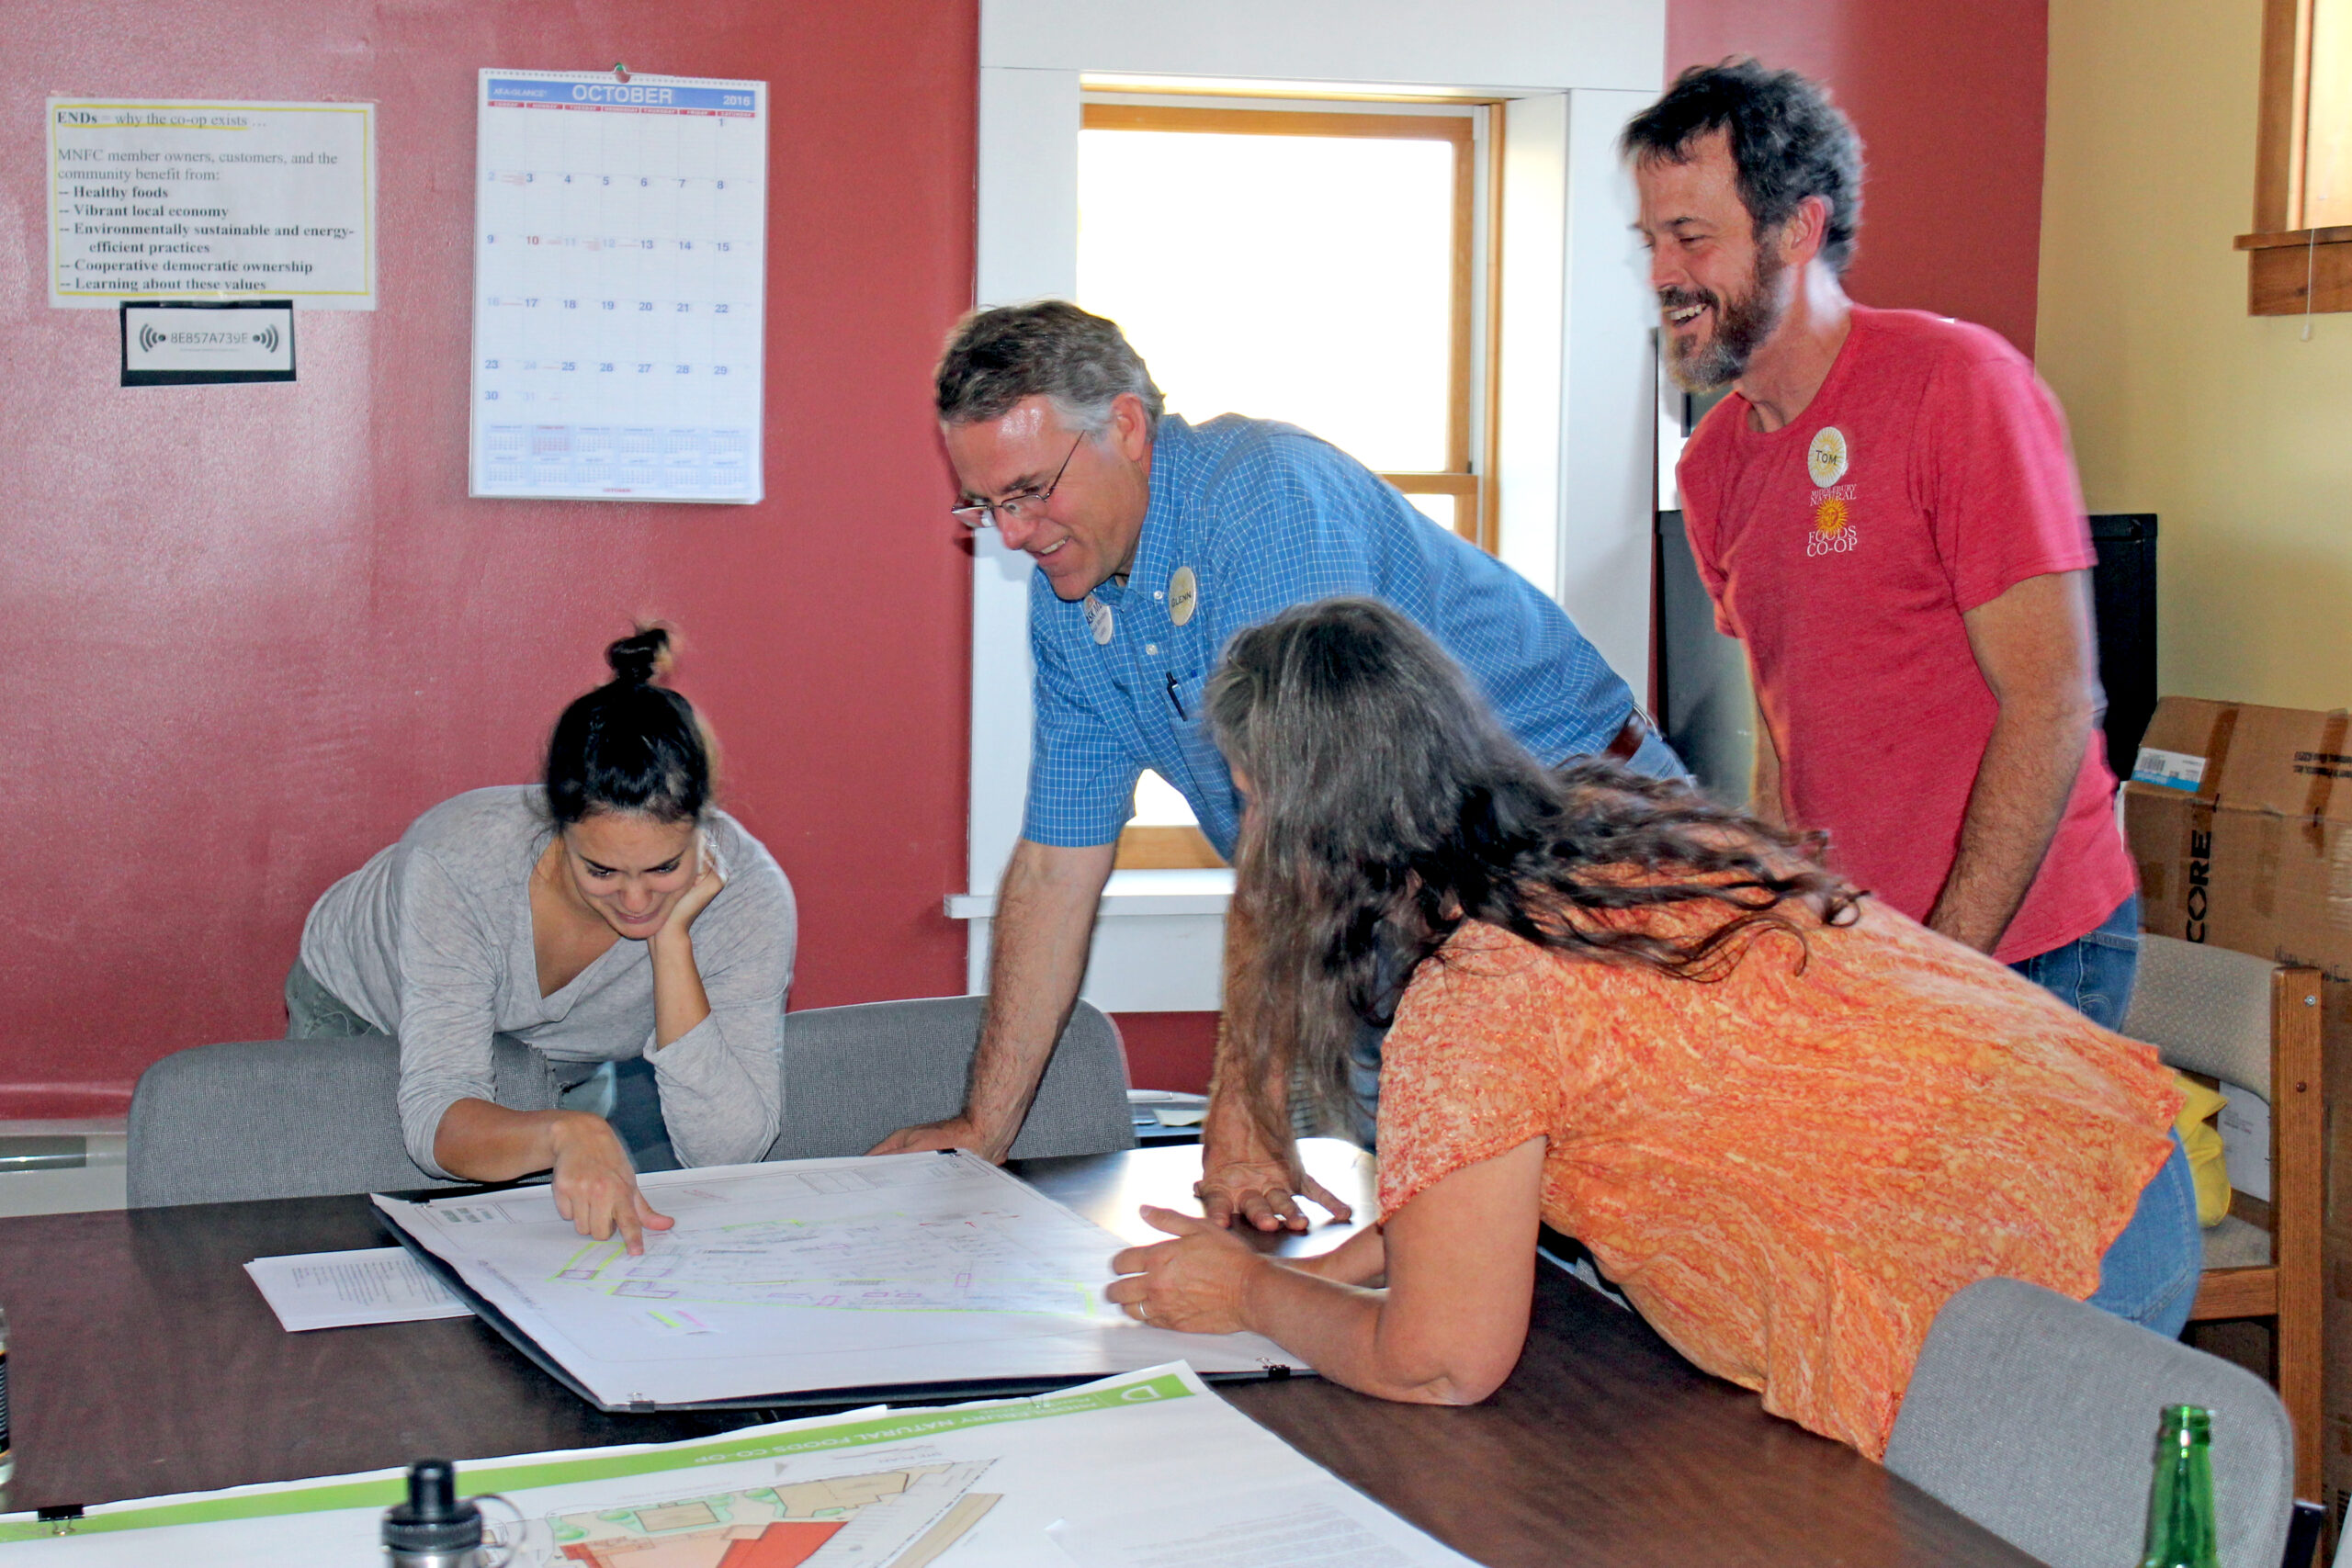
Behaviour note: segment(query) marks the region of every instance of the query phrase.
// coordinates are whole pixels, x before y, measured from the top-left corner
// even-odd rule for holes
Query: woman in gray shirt
[[[552,734],[544,784],[472,790],[427,811],[394,843],[329,889],[311,912],[288,991],[291,1035],[390,1033],[401,1040],[400,1115],[411,1157],[431,1173],[494,1182],[552,1168],[555,1202],[582,1233],[603,1239],[618,1228],[632,1253],[642,1249],[642,1229],[669,1227],[639,1190],[629,1151],[606,1117],[582,1111],[517,1111],[494,1103],[491,1037],[505,1032],[547,1056],[561,1078],[584,1079],[603,1063],[650,1060],[670,1142],[687,1167],[758,1160],[777,1134],[779,1035],[796,939],[791,888],[765,848],[711,804],[708,739],[688,703],[653,680],[663,665],[669,634],[655,627],[609,647],[614,680],[574,701]]]

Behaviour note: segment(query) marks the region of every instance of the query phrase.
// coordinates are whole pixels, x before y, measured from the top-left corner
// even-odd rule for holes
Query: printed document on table
[[[471,1310],[409,1252],[397,1247],[257,1258],[243,1267],[288,1332],[466,1316]]]
[[[1100,1376],[1182,1358],[1209,1373],[1306,1367],[1256,1335],[1199,1336],[1142,1326],[1102,1299],[1121,1240],[989,1163],[960,1152],[765,1163],[641,1176],[644,1195],[675,1226],[645,1234],[645,1254],[631,1258],[618,1240],[587,1241],[560,1216],[547,1188],[417,1201],[375,1197],[389,1220],[438,1258],[606,1408],[1007,1379],[1049,1382]]]
[[[1085,1564],[1319,1564],[1326,1568],[1462,1568],[1470,1562],[1354,1491],[1224,1403],[1186,1365],[1154,1367],[1053,1394],[936,1408],[861,1412],[753,1427],[716,1438],[460,1462],[460,1495],[500,1495],[483,1508],[492,1552],[509,1568],[629,1568],[630,1564],[777,1563],[816,1568],[1038,1568],[1080,1551]],[[382,1472],[91,1506],[62,1539],[53,1524],[22,1514],[0,1517],[8,1568],[296,1568],[378,1562],[380,1512],[404,1495],[401,1471]],[[1164,1536],[1170,1555],[1151,1556],[1147,1535]],[[1211,1536],[1223,1556],[1201,1555]]]
[[[762,82],[487,68],[478,75],[470,495],[752,503],[762,499],[763,334],[769,85]]]

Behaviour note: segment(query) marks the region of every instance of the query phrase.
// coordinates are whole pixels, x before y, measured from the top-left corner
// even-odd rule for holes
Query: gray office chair
[[[2233,1196],[2233,1212],[2204,1232],[2204,1274],[2190,1321],[2270,1316],[2276,1332],[2276,1385],[2297,1427],[2297,1492],[2306,1499],[2321,1496],[2326,1344],[2323,1285],[2325,1133],[2323,1103],[2322,975],[2317,969],[2277,965],[2266,958],[2150,933],[2143,937],[2136,987],[2120,1032],[2155,1046],[2166,1065],[2210,1077],[2258,1096],[2269,1111],[2271,1145],[2256,1156],[2267,1179],[2255,1181],[2245,1168],[2232,1169],[2233,1186],[2261,1190],[2263,1201]]]
[[[220,1043],[181,1051],[153,1064],[140,1077],[128,1117],[127,1202],[133,1208],[445,1187],[452,1184],[428,1174],[408,1158],[395,1109],[399,1070],[397,1041],[375,1036]],[[499,1103],[525,1110],[550,1109],[559,1090],[542,1057],[507,1036],[493,1038],[493,1080]]]
[[[126,1177],[129,1205],[141,1207],[449,1187],[409,1160],[398,1128],[398,1043],[378,1037],[221,1043],[176,1053],[151,1066],[139,1080],[130,1114]],[[849,1006],[787,1014],[783,1033],[783,1129],[767,1159],[861,1155],[896,1127],[951,1115],[960,1105],[983,998],[956,998]],[[1022,1156],[1085,1154],[1136,1147],[1120,1039],[1107,1017],[1081,1002],[1057,1047],[1012,1154]],[[541,1056],[503,1035],[493,1040],[494,1085],[499,1103],[525,1111],[553,1107],[560,1089]]]
[[[1884,1460],[1888,1468],[2052,1568],[2107,1568],[2134,1561],[2142,1545],[2161,1407],[2183,1402],[2211,1408],[2216,1509],[2222,1568],[2278,1568],[2287,1541],[2292,1500],[2293,1449],[2291,1425],[2276,1393],[2262,1380],[2233,1365],[2042,1288],[2009,1279],[1986,1279],[1957,1293],[1937,1316],[1912,1376]]]
[[[899,1127],[951,1116],[962,1106],[969,1061],[978,1040],[985,998],[961,997],[874,1003],[788,1013],[783,1036],[783,1114],[780,1134],[766,1157],[779,1159],[859,1156]],[[1114,1024],[1092,1006],[1079,1003],[1057,1046],[1011,1156],[1035,1157],[1102,1153],[1136,1147],[1123,1048]]]

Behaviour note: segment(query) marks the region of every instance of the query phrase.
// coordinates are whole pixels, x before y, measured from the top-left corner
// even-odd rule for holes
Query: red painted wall
[[[2029,355],[2033,353],[2046,84],[2047,7],[2041,0],[1668,0],[1668,72],[1747,53],[1772,66],[1794,68],[1826,83],[1864,139],[1868,162],[1860,244],[1847,287],[1861,303],[1928,309],[1993,327]]]
[[[1122,1013],[1114,1019],[1122,1035],[1131,1084],[1135,1087],[1205,1093],[1209,1085],[1220,1014],[1213,1011]]]
[[[951,487],[927,411],[927,372],[939,340],[970,296],[977,14],[974,0],[12,0],[0,40],[0,739],[8,845],[0,876],[0,1116],[119,1111],[143,1065],[179,1047],[279,1032],[278,989],[311,900],[430,805],[466,787],[526,779],[560,705],[603,675],[598,650],[636,615],[669,618],[684,635],[677,678],[724,742],[725,803],[770,845],[798,889],[803,926],[796,1007],[961,990],[965,929],[943,918],[941,896],[965,886],[969,562],[943,511]],[[481,66],[590,68],[624,59],[638,71],[756,78],[774,84],[764,503],[750,508],[466,500],[474,73]],[[47,93],[378,102],[381,304],[375,313],[302,312],[298,385],[121,390],[112,311],[50,310],[40,290],[46,222],[42,101]]]

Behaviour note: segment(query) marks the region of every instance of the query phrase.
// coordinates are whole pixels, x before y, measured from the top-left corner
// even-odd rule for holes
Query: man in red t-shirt
[[[2017,967],[2107,1026],[2120,1022],[2137,965],[2137,899],[2099,735],[2087,571],[2095,560],[2061,413],[2025,357],[1991,331],[1924,313],[1855,306],[1840,286],[1859,220],[1861,149],[1850,125],[1811,81],[1743,61],[1688,71],[1626,130],[1670,371],[1686,389],[1732,388],[1690,439],[1679,471],[1688,536],[1723,630],[1746,643],[1760,705],[1754,809],[1800,828],[1826,830],[1832,864],[1896,909]]]

